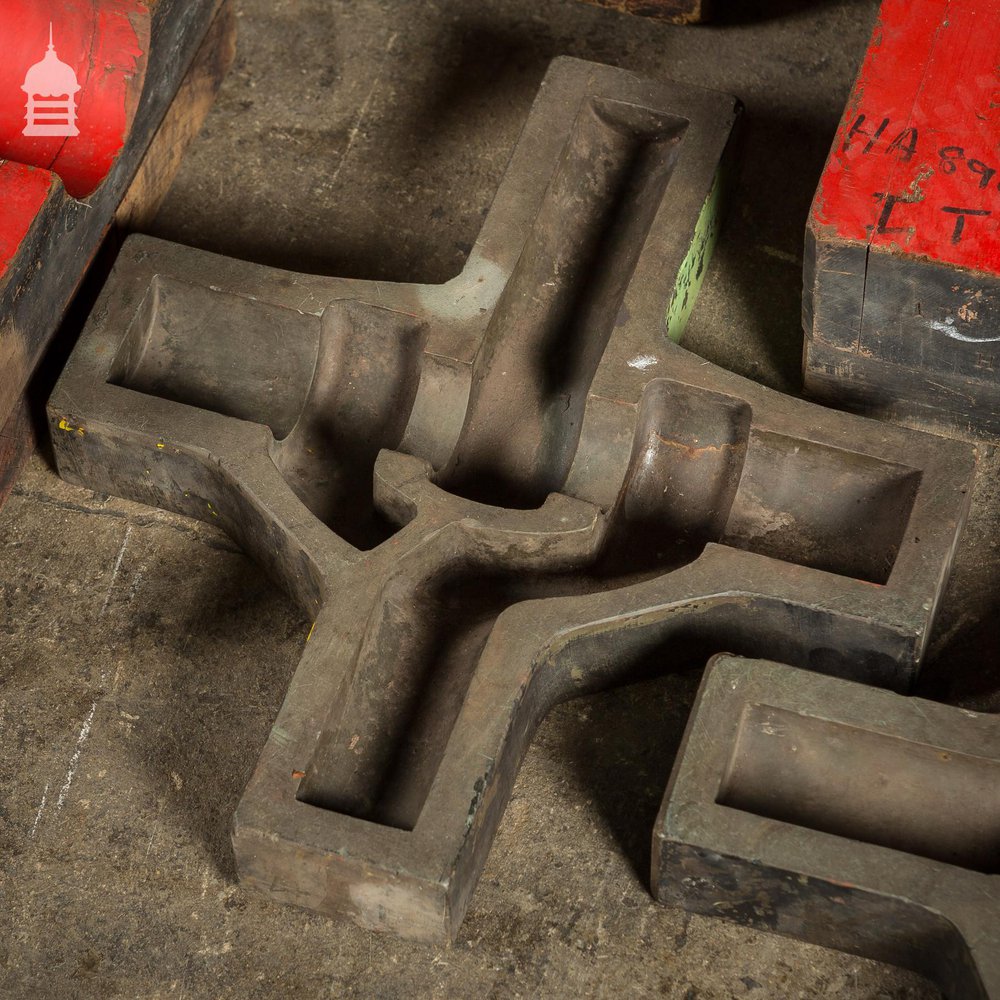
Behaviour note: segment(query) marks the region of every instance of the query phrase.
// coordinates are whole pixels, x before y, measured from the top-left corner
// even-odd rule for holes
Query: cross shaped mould
[[[49,404],[59,471],[67,480],[216,523],[282,582],[315,618],[314,630],[234,821],[233,840],[241,878],[280,900],[427,941],[455,936],[535,726],[553,703],[654,670],[664,642],[700,655],[722,648],[769,653],[823,671],[904,689],[915,675],[966,510],[975,454],[969,446],[833,412],[759,387],[691,355],[671,341],[689,311],[716,233],[721,180],[739,107],[733,98],[561,58],[546,77],[463,273],[441,286],[398,285],[288,273],[143,238],[130,239]]]

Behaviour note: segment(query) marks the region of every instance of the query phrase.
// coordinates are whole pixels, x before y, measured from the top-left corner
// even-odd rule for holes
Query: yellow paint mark
[[[213,506],[211,502],[206,501],[208,508],[209,512],[211,513],[213,517],[219,517]]]
[[[69,433],[76,433],[81,436],[85,435],[85,428],[82,426],[75,426],[71,424],[64,418],[59,420],[58,428]]]
[[[165,448],[165,443],[161,440],[156,443],[156,448],[161,450]]]
[[[312,637],[316,627],[316,623],[314,622],[311,627],[307,636],[306,643],[310,641]]]

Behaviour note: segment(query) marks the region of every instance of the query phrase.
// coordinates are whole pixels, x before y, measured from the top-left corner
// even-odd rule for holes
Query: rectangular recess
[[[889,848],[986,874],[1000,874],[1000,761],[972,755],[763,704],[746,705],[731,756],[717,796],[717,804],[824,833]]]
[[[909,522],[921,476],[918,470],[866,454],[766,431],[752,430],[740,484],[725,531],[723,542],[757,553],[873,583],[887,583]]]
[[[575,456],[589,388],[622,313],[625,297],[676,166],[690,121],[682,116],[629,102],[594,96],[582,102],[479,351],[469,406],[458,448],[441,482],[452,493],[487,504],[527,509],[540,506],[549,494],[561,490]],[[511,392],[512,377],[518,380],[517,392]]]
[[[277,439],[289,434],[303,408],[315,372],[320,340],[320,319],[255,299],[157,274],[115,359],[110,383],[146,394],[269,426]]]

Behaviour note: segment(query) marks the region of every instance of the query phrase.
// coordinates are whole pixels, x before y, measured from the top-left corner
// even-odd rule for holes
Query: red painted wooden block
[[[36,0],[0,0],[0,35],[4,40],[4,55],[0,65],[0,157],[51,170],[60,177],[69,195],[78,198],[88,197],[105,178],[123,146],[135,115],[147,71],[151,24],[150,6],[140,0],[67,0],[40,4]],[[74,135],[65,135],[53,106],[64,103],[72,108]],[[30,129],[28,105],[37,96],[43,105],[36,113],[40,120]],[[52,92],[37,95],[29,92],[32,84],[53,88]],[[74,81],[79,90],[70,94]],[[53,92],[65,86],[63,94]]]
[[[805,330],[804,376],[807,392],[839,406],[939,426],[1000,432],[1000,0],[885,0],[814,200],[807,228],[803,319]]]
[[[12,472],[27,450],[25,387],[124,200],[130,217],[147,212],[153,201],[164,195],[179,154],[196,130],[232,57],[233,15],[222,0],[0,0],[0,369],[0,506],[12,482]],[[189,86],[181,101],[182,82],[188,86],[196,56],[201,60],[203,87]],[[165,131],[164,147],[156,156],[155,176],[149,175],[150,148]],[[221,55],[213,59],[198,51],[211,43]],[[179,110],[186,120],[169,126],[173,114]]]
[[[4,56],[0,69],[0,280],[23,249],[32,227],[47,201],[57,206],[67,195],[82,199],[93,193],[109,172],[125,142],[143,88],[150,34],[150,10],[141,0],[108,0],[96,5],[89,0],[61,0],[53,4],[38,4],[36,0],[0,0],[0,35],[4,40]],[[56,103],[69,109],[69,116],[52,113]]]

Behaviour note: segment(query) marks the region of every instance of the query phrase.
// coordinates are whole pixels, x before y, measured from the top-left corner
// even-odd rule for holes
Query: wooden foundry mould
[[[830,674],[906,690],[917,671],[967,507],[975,459],[972,447],[790,399],[715,367],[670,341],[683,325],[716,234],[720,185],[739,108],[734,99],[577,60],[559,59],[546,76],[469,260],[459,276],[437,287],[319,277],[271,269],[141,237],[130,239],[49,404],[58,470],[66,480],[215,523],[282,582],[316,620],[294,679],[234,818],[233,842],[241,878],[273,898],[417,939],[443,941],[456,935],[533,731],[554,703],[654,671],[665,643],[699,656],[722,649],[768,654]]]
[[[658,818],[653,843],[652,887],[660,901],[914,969],[935,981],[949,999],[978,1000],[1000,995],[1000,719],[777,664],[725,656],[716,658],[705,674]]]

